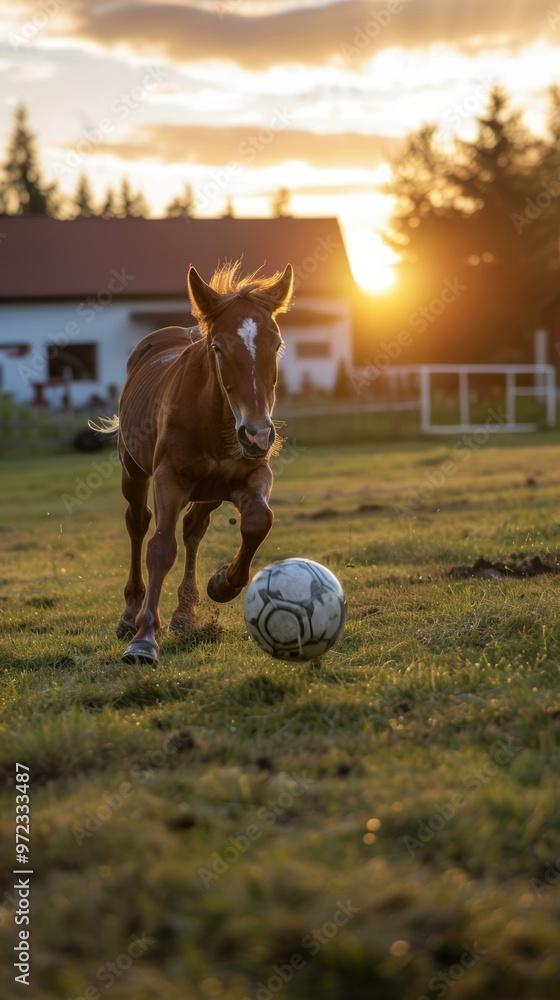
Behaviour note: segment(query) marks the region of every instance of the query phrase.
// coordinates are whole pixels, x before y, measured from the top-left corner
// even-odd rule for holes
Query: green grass
[[[123,666],[114,629],[121,612],[128,551],[118,473],[109,454],[3,461],[0,506],[0,675],[1,873],[6,892],[0,912],[1,996],[43,998],[98,997],[110,989],[113,1000],[287,998],[414,1000],[438,997],[538,1000],[555,996],[560,968],[560,884],[560,875],[559,720],[560,578],[552,574],[529,579],[456,580],[447,576],[451,567],[521,553],[556,559],[560,534],[560,451],[558,435],[492,439],[479,449],[454,450],[454,440],[287,450],[277,465],[273,503],[277,522],[254,567],[297,553],[325,563],[338,575],[348,595],[349,621],[339,645],[320,662],[298,665],[269,660],[245,635],[241,601],[218,608],[204,597],[200,611],[206,627],[194,642],[162,635],[162,665],[156,670]],[[11,966],[16,934],[9,896],[14,864],[14,762],[29,765],[32,785],[32,987],[14,986]],[[234,552],[238,534],[227,505],[216,513],[202,550],[200,583]],[[78,505],[67,500],[95,469],[101,462],[100,484]],[[179,562],[164,585],[162,612],[168,621],[181,571]],[[277,965],[289,981],[280,992]]]

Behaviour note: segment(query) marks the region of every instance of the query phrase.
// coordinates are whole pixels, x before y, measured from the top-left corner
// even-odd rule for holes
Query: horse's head
[[[188,276],[188,289],[193,311],[206,335],[211,364],[226,396],[234,416],[237,436],[245,457],[260,458],[267,454],[275,439],[275,432],[271,417],[275,399],[275,389],[278,373],[278,358],[283,342],[275,316],[289,308],[293,292],[293,268],[288,264],[283,272],[266,279],[251,275],[240,278],[237,264],[218,269],[208,285],[191,264]]]

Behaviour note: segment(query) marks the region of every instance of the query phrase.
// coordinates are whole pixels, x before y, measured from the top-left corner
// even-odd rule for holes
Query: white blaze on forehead
[[[254,319],[246,317],[241,326],[237,331],[238,336],[242,339],[254,362],[255,361],[256,355],[256,345],[255,341],[258,330],[257,325]]]

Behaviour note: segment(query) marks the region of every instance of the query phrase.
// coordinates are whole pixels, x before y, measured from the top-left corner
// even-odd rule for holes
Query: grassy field
[[[241,600],[220,608],[203,599],[201,633],[192,641],[162,638],[162,664],[157,670],[123,666],[114,629],[121,611],[128,552],[118,474],[107,451],[92,457],[3,461],[0,509],[1,842],[1,997],[98,999],[109,991],[113,1000],[270,1000],[274,995],[302,1000],[432,1000],[437,997],[539,1000],[556,995],[560,966],[560,838],[559,753],[560,578],[553,573],[513,579],[490,567],[483,579],[450,573],[479,559],[534,558],[554,565],[560,542],[560,438],[545,435],[459,444],[445,441],[287,449],[278,464],[273,501],[277,522],[255,565],[298,554],[322,561],[338,575],[348,595],[349,621],[338,647],[320,662],[294,666],[269,659],[245,636]],[[31,987],[14,984],[14,895],[15,761],[29,766],[31,788]],[[238,528],[228,524],[231,508],[216,512],[202,552],[201,583],[235,550]],[[178,563],[164,587],[163,614],[169,619],[181,570]]]

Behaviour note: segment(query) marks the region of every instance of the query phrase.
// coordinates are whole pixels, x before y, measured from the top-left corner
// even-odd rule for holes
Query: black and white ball
[[[346,604],[342,587],[334,574],[322,565],[304,558],[289,558],[269,565],[255,575],[247,590],[244,613],[248,632],[263,650],[272,656],[284,660],[308,660],[320,657],[334,645],[343,630],[346,612]]]

